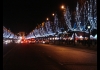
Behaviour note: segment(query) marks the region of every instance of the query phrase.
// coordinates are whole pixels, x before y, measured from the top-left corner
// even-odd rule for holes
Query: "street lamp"
[[[52,16],[56,15],[54,14],[53,12]]]
[[[89,24],[88,29],[90,29],[90,25]]]
[[[65,15],[66,9],[66,8],[63,4],[61,7],[62,10],[63,8],[63,12]]]
[[[65,8],[63,4],[61,7],[63,10]]]
[[[50,18],[45,19],[48,21],[49,19]]]
[[[54,45],[55,43],[55,37],[56,33],[55,28],[55,24],[53,29],[55,30],[53,30],[55,34],[54,35],[54,40],[53,38],[54,41]],[[56,13],[54,14],[53,12],[52,16],[54,17]]]
[[[90,47],[90,28],[91,28],[89,24],[87,27],[89,31],[88,43],[88,47]]]

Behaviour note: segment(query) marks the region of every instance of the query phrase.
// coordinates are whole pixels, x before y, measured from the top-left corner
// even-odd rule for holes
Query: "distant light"
[[[19,37],[19,39],[22,39],[22,37]]]
[[[90,26],[88,26],[88,29],[90,29]]]
[[[49,20],[48,17],[47,20]]]
[[[42,42],[45,43],[45,41]]]
[[[52,15],[54,16],[54,12]]]
[[[97,39],[97,34],[93,37],[96,39]]]
[[[72,40],[72,38],[69,39]]]
[[[62,5],[61,8],[64,9],[64,5]]]
[[[83,38],[81,35],[80,38]]]

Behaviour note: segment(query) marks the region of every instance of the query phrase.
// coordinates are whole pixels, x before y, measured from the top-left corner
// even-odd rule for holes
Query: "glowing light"
[[[62,5],[61,8],[64,9],[64,5]]]
[[[19,37],[19,39],[22,39],[22,37]]]
[[[69,39],[72,40],[72,38]]]
[[[96,39],[97,39],[97,34],[93,37]]]
[[[53,32],[53,33],[60,32],[61,32],[60,27],[59,29],[59,24],[57,14],[55,14],[54,19],[54,24],[53,29],[54,27]]]
[[[68,7],[66,9],[63,4],[61,7],[63,9],[65,9],[64,17],[66,26],[69,28],[65,30],[67,30],[67,31],[63,33],[65,33],[69,31],[78,31],[82,32],[89,33],[89,31],[87,27],[88,22],[86,21],[89,21],[90,27],[89,25],[90,33],[93,29],[97,29],[97,13],[96,4],[96,0],[89,0],[91,1],[86,1],[83,6],[84,7],[80,7],[79,9],[79,5],[78,1],[77,4],[75,14],[75,19],[76,21],[73,25],[71,22],[71,14]],[[54,14],[54,24],[53,22],[51,26],[51,21],[47,21],[42,23],[42,24],[39,28],[33,29],[35,30],[31,32],[33,33],[30,33],[27,37],[27,38],[31,38],[36,37],[34,38],[39,37],[43,37],[51,35],[54,36],[56,33],[57,31],[57,34],[61,34],[62,33],[61,30],[61,25],[60,27],[61,23],[58,22],[58,18],[57,14]],[[75,36],[76,37],[78,37],[76,33]],[[47,17],[46,20],[49,20]],[[4,34],[6,35],[5,32]],[[73,34],[72,37],[73,39]]]
[[[88,26],[88,29],[90,29],[90,26]]]
[[[49,20],[49,18],[45,19],[48,20]]]
[[[79,38],[83,38],[81,35]]]
[[[20,42],[23,43],[23,41]]]
[[[52,38],[49,39],[52,40]]]
[[[45,41],[42,42],[45,43]]]
[[[69,30],[73,31],[73,29],[71,25],[71,15],[69,11],[69,10],[68,6],[67,8],[64,15],[65,20],[66,24],[68,27],[68,32]]]
[[[52,15],[54,16],[54,12]]]
[[[4,44],[9,44],[7,42]]]
[[[81,19],[80,15],[79,6],[78,2],[77,4],[75,16],[76,22],[77,27],[75,29],[78,31],[82,31],[81,26],[81,22],[80,17]]]

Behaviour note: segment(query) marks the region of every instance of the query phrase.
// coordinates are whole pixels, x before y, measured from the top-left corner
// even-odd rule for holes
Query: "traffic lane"
[[[60,65],[55,62],[54,62],[42,53],[41,52],[39,49],[39,46],[34,44],[35,45],[26,44],[22,44],[18,46],[17,45],[16,49],[12,50],[9,54],[10,55],[6,55],[3,60],[4,63],[3,68],[5,70],[9,70],[7,69],[12,70],[22,70],[20,69],[25,70],[63,70],[61,69],[66,70],[60,66]]]
[[[68,68],[72,70],[74,69],[75,70],[83,70],[85,69],[88,70],[86,69],[91,70],[97,70],[97,52],[95,51],[88,50],[82,49],[84,50],[80,49],[75,48],[77,49],[70,47],[72,48],[68,47],[58,46],[53,45],[41,44],[41,47],[40,45],[42,52],[43,52],[47,55],[49,55],[49,57],[52,57],[50,58],[56,61],[60,64],[64,66],[66,68]]]
[[[14,48],[17,44],[3,44],[3,56],[8,52]]]
[[[81,61],[86,59],[83,59],[87,57],[83,57],[86,55],[81,56],[81,59],[80,57],[79,59],[80,56],[77,56],[80,54],[78,52],[85,53],[89,55],[89,56],[93,56],[93,54],[95,55],[98,53],[96,52],[84,50],[80,49],[82,50],[70,48],[65,47],[61,46],[63,47],[59,46],[61,47],[50,45],[43,44],[39,44],[33,45],[35,44],[32,45],[33,44],[29,44],[30,46],[28,46],[27,50],[28,50],[31,45],[31,48],[31,49],[35,49],[32,51],[37,51],[38,53],[43,54],[42,56],[44,57],[44,54],[47,58],[48,56],[50,60],[49,61],[51,60],[57,64],[57,62],[59,67],[60,65],[60,68],[64,68],[63,67],[67,69],[68,70],[74,70],[72,69],[76,70],[74,69],[79,70],[83,70],[81,69],[85,70],[83,69],[88,70],[86,69],[91,70],[97,70],[97,65],[95,64],[97,62],[94,61],[95,63],[91,63],[93,62],[89,63],[91,60],[91,58],[89,62],[85,62],[87,61],[83,62]],[[75,55],[76,54],[77,54],[76,57],[73,58],[71,57]],[[77,57],[79,60],[80,61],[76,60],[76,59]],[[72,54],[70,55],[65,55],[67,54]],[[77,53],[74,51],[78,51]],[[24,45],[25,45],[26,44],[21,44]],[[34,68],[36,69],[38,67]],[[44,66],[40,67],[41,68]],[[24,47],[26,46],[22,46]],[[72,52],[73,50],[74,52]],[[72,53],[76,53],[74,54]],[[90,55],[91,53],[92,55]],[[37,61],[36,63],[38,63]],[[37,66],[39,65],[35,65]],[[51,66],[50,68],[52,68]]]
[[[63,47],[63,46],[48,45],[46,44],[46,45],[45,44],[41,44],[41,46],[40,46],[43,52],[45,51],[45,53],[52,55],[52,56],[57,57],[58,56],[59,57],[59,56],[63,56],[61,58],[63,58],[63,60],[60,60],[62,62],[69,58],[69,59],[73,59],[73,61],[76,61],[77,60],[79,61],[80,60],[80,62],[84,62],[84,59],[86,61],[85,59],[88,59],[87,62],[97,62],[97,51],[86,50],[84,49],[83,50],[81,49],[80,50],[76,48],[76,49],[71,47]],[[57,55],[55,56],[55,55]],[[88,60],[90,60],[88,61]],[[66,58],[67,57],[67,58]],[[65,59],[65,60],[64,59]],[[70,60],[69,60],[70,61]]]

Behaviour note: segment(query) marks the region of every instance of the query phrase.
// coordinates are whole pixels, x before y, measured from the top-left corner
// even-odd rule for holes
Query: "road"
[[[97,51],[88,50],[75,48],[69,47],[58,46],[45,44],[12,44],[14,45],[3,46],[3,70],[97,70]]]

